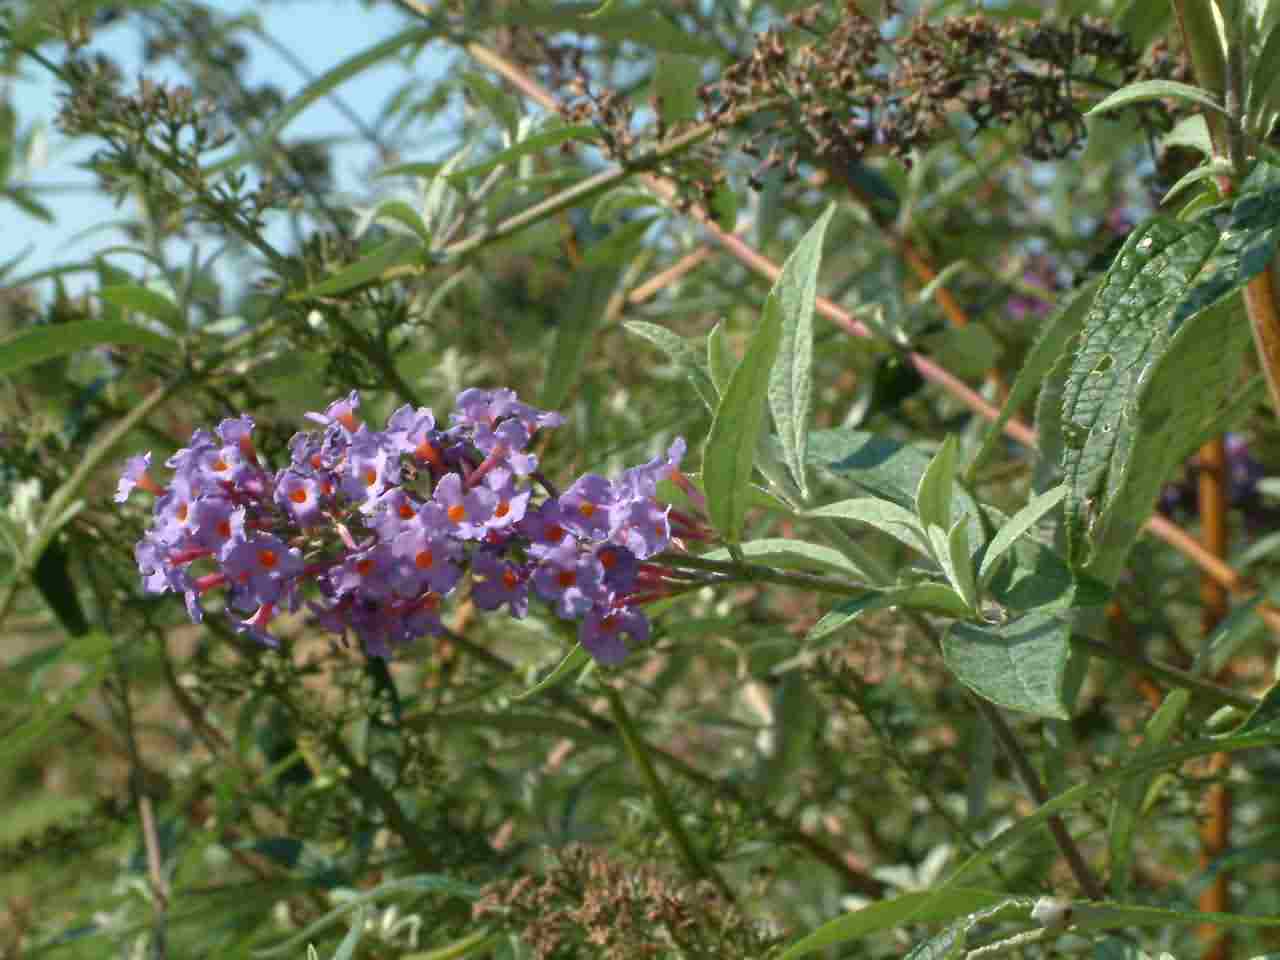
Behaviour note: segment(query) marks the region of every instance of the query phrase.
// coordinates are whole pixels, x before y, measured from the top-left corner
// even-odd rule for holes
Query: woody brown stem
[[[1202,542],[1207,550],[1220,557],[1225,556],[1228,547],[1226,455],[1224,441],[1220,437],[1202,447],[1199,454],[1198,495]],[[1232,816],[1232,798],[1225,780],[1231,762],[1227,754],[1214,754],[1208,761],[1210,775],[1223,777],[1223,781],[1209,787],[1204,798],[1205,818],[1200,829],[1200,862],[1202,869],[1210,869],[1229,847]],[[1209,575],[1202,575],[1200,589],[1202,609],[1202,632],[1207,637],[1227,615],[1229,602],[1227,590]],[[1225,913],[1230,911],[1229,887],[1230,871],[1220,869],[1199,897],[1199,908],[1204,912]],[[1232,949],[1229,933],[1216,925],[1206,924],[1197,929],[1204,946],[1203,960],[1228,960]]]

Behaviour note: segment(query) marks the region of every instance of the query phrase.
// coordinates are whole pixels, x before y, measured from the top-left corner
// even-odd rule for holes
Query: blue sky
[[[229,14],[253,13],[259,17],[266,32],[298,55],[314,76],[413,24],[408,16],[387,4],[367,8],[353,0],[294,0],[274,3],[216,0],[208,5]],[[101,227],[133,213],[90,189],[40,192],[39,199],[55,214],[56,222],[49,225],[18,211],[13,205],[0,200],[0,264],[31,247],[30,253],[15,273],[22,275],[52,266],[85,259],[92,252],[122,239],[122,233]],[[52,126],[58,108],[55,83],[39,66],[28,63],[24,77],[13,87],[21,131],[36,123],[44,124],[48,133],[47,160],[20,179],[34,185],[75,185],[92,189],[96,178],[80,166],[92,151],[90,142],[65,139]],[[337,89],[336,94],[350,107],[373,119],[406,73],[394,59],[364,71]],[[253,42],[247,77],[251,83],[270,81],[292,96],[310,79],[265,44]],[[311,105],[285,130],[285,138],[350,134],[351,124],[327,98]],[[96,33],[92,47],[111,55],[131,79],[142,72],[139,37],[129,29],[111,28]],[[339,147],[334,155],[337,189],[366,186],[375,155],[369,146],[353,143]],[[441,44],[425,48],[415,63],[416,74],[427,84],[447,65],[448,52]],[[448,136],[442,131],[438,143],[424,143],[422,151],[402,160],[435,160],[448,150]],[[145,73],[156,80],[181,81],[177,71]]]

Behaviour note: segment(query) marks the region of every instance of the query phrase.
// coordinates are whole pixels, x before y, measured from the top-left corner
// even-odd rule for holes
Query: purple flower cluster
[[[562,416],[526,405],[510,389],[468,389],[459,394],[447,428],[437,423],[431,409],[402,406],[379,432],[358,421],[359,396],[355,392],[306,417],[320,428],[291,438],[289,464],[272,471],[252,444],[253,419],[247,415],[222,421],[215,432],[196,430],[189,444],[165,461],[174,473],[166,488],[150,477],[150,453],[128,460],[115,499],[122,503],[136,486],[156,495],[153,523],[134,551],[148,593],[180,592],[194,622],[203,619],[202,596],[222,586],[237,629],[273,646],[270,624],[279,611],[307,608],[321,627],[338,635],[355,634],[369,654],[386,657],[396,646],[442,631],[441,606],[469,573],[470,595],[477,608],[526,616],[531,592],[566,619],[577,620],[580,643],[600,662],[617,663],[627,655],[623,635],[640,642],[648,638],[648,620],[636,605],[661,582],[656,570],[642,562],[668,547],[671,537],[669,508],[655,500],[657,483],[668,476],[687,486],[679,468],[686,444],[677,438],[666,455],[611,479],[587,473],[559,494],[537,472],[537,456],[528,449],[536,432],[561,425]]]

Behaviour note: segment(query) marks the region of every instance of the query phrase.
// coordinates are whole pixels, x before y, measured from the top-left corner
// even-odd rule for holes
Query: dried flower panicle
[[[472,909],[474,918],[499,922],[518,932],[539,960],[587,956],[616,960],[651,957],[763,957],[773,940],[762,927],[746,918],[709,883],[693,885],[674,880],[649,864],[622,863],[588,847],[574,844],[556,853],[557,863],[541,877],[529,876],[488,885]]]
[[[764,159],[752,180],[801,149],[834,162],[850,163],[877,147],[908,161],[910,152],[927,147],[948,132],[950,114],[963,113],[978,127],[1021,127],[1027,131],[1026,154],[1040,160],[1069,154],[1084,136],[1081,101],[1134,80],[1180,77],[1178,63],[1161,47],[1145,60],[1130,46],[1127,36],[1095,18],[1077,18],[1064,25],[995,20],[981,14],[917,22],[893,36],[850,1],[839,15],[829,18],[825,4],[790,15],[790,26],[813,39],[798,44],[777,28],[762,34],[750,56],[728,68],[719,82],[701,91],[708,117],[723,127],[735,127],[760,114],[759,103],[770,103],[771,117],[749,123],[753,132],[743,150]]]
[[[341,636],[352,632],[370,655],[387,656],[398,646],[442,631],[441,606],[468,574],[474,605],[523,618],[532,592],[564,618],[579,621],[579,641],[600,662],[617,663],[628,653],[624,638],[645,641],[650,627],[638,604],[661,594],[661,575],[644,561],[667,548],[672,539],[672,510],[655,499],[657,483],[667,477],[693,491],[678,469],[686,444],[677,438],[666,455],[611,479],[587,473],[559,494],[537,471],[537,456],[528,449],[536,432],[561,425],[562,416],[524,404],[513,391],[468,389],[459,394],[449,427],[438,424],[431,409],[403,406],[391,415],[384,430],[372,430],[358,419],[359,396],[356,392],[307,417],[323,429],[294,435],[289,464],[272,471],[255,449],[251,416],[226,419],[212,432],[201,429],[165,463],[175,472],[163,487],[150,475],[150,453],[130,458],[119,483],[117,503],[139,487],[155,495],[153,523],[134,551],[148,593],[181,593],[193,622],[203,619],[203,596],[223,587],[238,630],[273,646],[272,622],[281,611],[308,608],[321,628]]]

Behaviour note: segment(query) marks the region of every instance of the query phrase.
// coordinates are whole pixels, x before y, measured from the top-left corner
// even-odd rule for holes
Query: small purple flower
[[[246,535],[242,533],[229,540],[220,557],[222,568],[230,580],[245,588],[247,595],[260,604],[277,604],[292,585],[292,581],[304,570],[300,551],[290,547],[274,535],[257,533]]]
[[[377,532],[380,540],[388,542],[395,539],[402,531],[411,526],[421,527],[422,523],[418,515],[423,506],[401,487],[392,487],[379,498],[373,509],[370,524]]]
[[[482,539],[487,533],[486,525],[493,516],[498,498],[493,492],[481,486],[464,492],[461,477],[455,473],[449,473],[440,480],[433,492],[433,500],[443,511],[444,517],[452,533],[457,536],[469,540]]]
[[[274,500],[292,519],[301,529],[319,526],[325,519],[322,507],[321,481],[313,475],[307,475],[292,469],[286,469],[278,475],[275,486]]]
[[[647,618],[639,611],[630,607],[609,607],[593,606],[584,616],[579,626],[579,642],[598,661],[607,665],[617,664],[624,660],[628,651],[622,635],[627,634],[635,642],[645,642],[649,636],[649,624]]]
[[[192,506],[193,519],[190,525],[194,543],[199,547],[220,555],[223,548],[233,535],[231,518],[234,508],[230,501],[220,497],[205,496],[199,499]]]
[[[486,486],[493,492],[495,499],[492,515],[486,524],[490,531],[505,531],[513,528],[523,520],[526,514],[532,491],[527,489],[521,490],[516,487],[509,473],[495,475],[491,474],[486,477]]]
[[[155,491],[156,485],[150,478],[148,472],[151,463],[152,455],[148,452],[128,458],[119,480],[116,493],[114,497],[114,503],[124,503],[134,488],[140,486],[145,490]]]
[[[431,409],[424,407],[415,409],[405,404],[395,411],[388,420],[386,435],[389,443],[396,452],[411,456],[420,463],[430,463],[443,470],[445,465],[441,457],[444,436],[437,430],[435,417]]]
[[[184,541],[192,532],[195,516],[193,506],[196,500],[196,494],[189,473],[176,473],[167,489],[156,502],[153,509],[153,533],[157,539],[167,544],[178,544]]]
[[[618,496],[612,484],[604,477],[593,474],[586,474],[574,482],[572,486],[559,497],[559,503],[563,511],[564,526],[579,537],[590,540],[602,540],[608,537],[612,525],[611,514],[618,501]]]
[[[593,554],[584,553],[572,537],[566,537],[558,546],[546,552],[539,561],[532,575],[533,587],[541,598],[554,604],[558,616],[567,619],[574,619],[583,615],[604,595],[602,582],[604,572],[599,560]]]
[[[342,491],[352,501],[360,504],[367,509],[371,509],[379,496],[400,479],[400,463],[393,450],[384,442],[381,434],[370,432],[362,425],[352,440],[342,483]]]
[[[517,526],[518,532],[530,541],[529,553],[533,556],[539,557],[558,546],[568,533],[564,511],[556,500],[548,500],[532,511],[528,511],[523,519]]]
[[[661,480],[670,479],[679,472],[680,465],[687,451],[687,445],[683,437],[677,437],[670,446],[666,457],[656,458],[645,464],[624,471],[616,485],[621,495],[636,499],[651,499],[656,496],[657,485]]]
[[[217,433],[225,445],[237,447],[243,455],[250,458],[254,455],[251,435],[255,425],[253,418],[247,414],[239,417],[224,419],[217,428]]]
[[[615,527],[611,539],[627,548],[640,559],[646,559],[666,549],[670,542],[671,533],[668,515],[671,508],[648,499],[639,499],[623,505],[615,513]]]
[[[328,426],[338,425],[349,434],[355,434],[359,425],[354,413],[360,407],[360,400],[358,391],[352,390],[346,398],[330,403],[323,413],[309,412],[305,414],[307,419]]]
[[[506,603],[513,618],[522,618],[528,614],[528,584],[527,577],[521,568],[501,558],[489,550],[480,550],[473,554],[471,565],[472,583],[471,596],[477,607],[483,610],[495,610]]]
[[[443,596],[450,593],[462,575],[458,560],[463,551],[461,545],[451,538],[435,535],[421,527],[408,527],[392,543],[392,554],[398,559],[401,568],[397,589],[407,596],[415,596],[427,589]]]
[[[329,577],[335,592],[339,597],[356,592],[362,597],[377,599],[389,596],[399,588],[401,579],[398,569],[399,564],[390,544],[380,543],[346,556],[338,567],[330,572]]]
[[[596,549],[595,554],[604,572],[604,585],[615,594],[624,595],[629,593],[634,589],[639,566],[639,562],[635,554],[625,547],[616,544],[608,543]]]

